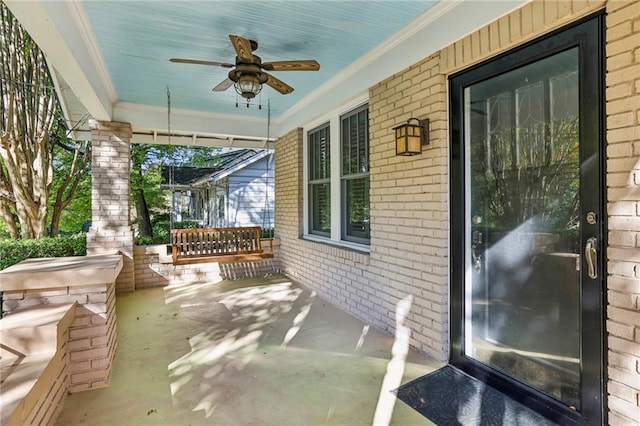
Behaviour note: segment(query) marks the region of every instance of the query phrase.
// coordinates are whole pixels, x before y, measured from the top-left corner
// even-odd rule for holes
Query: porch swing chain
[[[170,213],[170,233],[174,228],[174,224],[173,213],[175,205],[174,180],[174,165],[172,161],[169,167],[169,182],[171,202]],[[171,110],[170,91],[167,85],[167,119],[168,141],[169,146],[171,146]]]
[[[267,229],[266,224],[271,225],[271,210],[269,206],[269,182],[270,162],[270,158],[273,155],[267,155],[266,173],[265,188],[265,214],[263,214],[263,219],[262,228],[264,232]],[[267,110],[267,125],[266,144],[267,150],[269,149],[270,133],[271,114],[270,107],[270,99],[268,99]],[[264,233],[268,236],[269,234],[272,239],[274,235],[274,229],[270,229],[270,231]]]

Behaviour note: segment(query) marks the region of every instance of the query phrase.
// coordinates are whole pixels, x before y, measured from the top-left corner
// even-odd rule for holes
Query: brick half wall
[[[136,289],[209,281],[218,281],[224,279],[235,279],[261,277],[280,272],[280,246],[279,241],[274,241],[274,257],[257,260],[237,262],[221,263],[216,262],[185,265],[172,265],[171,256],[167,255],[165,245],[135,246],[134,251]]]

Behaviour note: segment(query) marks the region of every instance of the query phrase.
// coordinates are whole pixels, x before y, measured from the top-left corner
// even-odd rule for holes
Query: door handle
[[[477,253],[478,249],[478,245],[477,244],[473,244],[471,250],[473,268],[474,268],[475,272],[480,273],[482,268],[482,255]]]
[[[585,251],[585,255],[586,261],[588,268],[588,275],[591,279],[595,279],[598,277],[597,264],[597,237],[591,237],[586,241]]]

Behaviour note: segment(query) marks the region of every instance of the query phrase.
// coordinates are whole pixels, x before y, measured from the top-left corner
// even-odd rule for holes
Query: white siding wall
[[[228,205],[228,226],[232,227],[245,226],[261,226],[265,228],[273,228],[274,220],[274,169],[273,154],[252,164],[229,176]],[[266,189],[268,185],[268,193]]]

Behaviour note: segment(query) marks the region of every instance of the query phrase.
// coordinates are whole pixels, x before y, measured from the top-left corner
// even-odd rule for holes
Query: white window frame
[[[369,102],[368,93],[354,98],[326,114],[308,123],[303,126],[303,177],[304,181],[303,190],[303,238],[313,241],[328,243],[363,252],[370,252],[370,245],[347,241],[342,238],[343,218],[344,209],[343,207],[341,165],[342,160],[341,155],[341,117]],[[331,237],[310,234],[309,181],[309,159],[308,132],[328,122],[329,124],[331,169],[330,173],[331,195]]]

